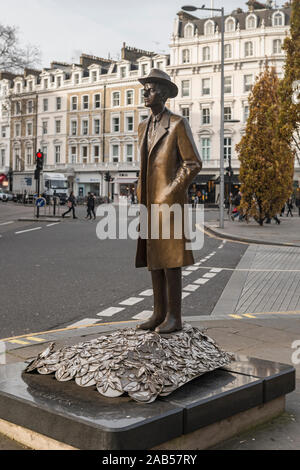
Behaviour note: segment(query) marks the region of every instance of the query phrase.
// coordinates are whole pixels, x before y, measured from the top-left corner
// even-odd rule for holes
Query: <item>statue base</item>
[[[233,355],[222,350],[214,340],[205,335],[203,331],[185,323],[181,331],[165,335],[161,335],[154,332],[130,328],[123,330],[118,330],[110,334],[102,335],[95,339],[54,351],[55,344],[53,343],[25,368],[26,374],[36,370],[41,375],[55,374],[55,378],[60,382],[66,382],[74,379],[77,385],[84,387],[94,386],[102,396],[113,398],[119,397],[127,393],[135,402],[150,403],[160,397],[167,396],[188,382],[206,373],[227,365],[234,360]]]

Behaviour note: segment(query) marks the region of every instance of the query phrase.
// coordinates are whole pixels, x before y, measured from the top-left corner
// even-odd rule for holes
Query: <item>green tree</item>
[[[278,90],[279,81],[274,68],[270,69],[267,65],[265,69],[258,77],[249,96],[249,116],[246,127],[246,131],[240,142],[236,147],[240,161],[240,179],[242,184],[241,189],[242,195],[241,206],[247,217],[253,216],[261,226],[266,217],[272,217],[278,213],[290,195],[292,190],[294,167],[294,157],[293,153],[280,134],[278,122],[279,104],[280,106]]]
[[[288,144],[294,149],[296,157],[300,165],[300,94],[296,92],[296,87],[300,87],[300,4],[299,0],[292,0],[290,36],[284,40],[283,49],[286,53],[286,58],[284,68],[284,77],[280,82],[279,88],[280,106],[279,123],[282,136]]]

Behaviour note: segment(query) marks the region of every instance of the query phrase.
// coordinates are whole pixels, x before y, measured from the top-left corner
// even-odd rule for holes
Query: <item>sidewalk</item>
[[[278,225],[273,219],[271,224],[265,224],[261,226],[252,220],[248,223],[244,221],[238,221],[238,217],[233,221],[227,219],[227,213],[224,223],[224,229],[219,228],[219,221],[214,221],[205,222],[205,228],[210,232],[218,236],[234,240],[238,240],[248,243],[255,243],[271,245],[296,246],[300,248],[300,217],[298,216],[298,212],[294,211],[293,217],[279,217],[281,223]],[[216,220],[218,216],[216,212]]]

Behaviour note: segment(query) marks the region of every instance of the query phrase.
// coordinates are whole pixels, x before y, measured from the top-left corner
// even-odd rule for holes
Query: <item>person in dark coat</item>
[[[288,209],[287,214],[287,218],[290,213],[291,217],[293,217],[292,208],[293,210],[293,205],[292,198],[289,198],[289,199],[287,203],[287,207]]]
[[[90,218],[91,221],[92,217],[92,213],[94,217],[94,219],[96,219],[95,208],[95,198],[94,194],[89,192],[88,194],[87,205],[87,214],[86,218]]]
[[[67,211],[62,214],[62,218],[64,218],[66,214],[68,214],[71,210],[73,214],[73,219],[77,219],[76,215],[75,214],[76,199],[74,195],[73,191],[72,191],[67,201],[67,204],[69,208],[68,211]]]

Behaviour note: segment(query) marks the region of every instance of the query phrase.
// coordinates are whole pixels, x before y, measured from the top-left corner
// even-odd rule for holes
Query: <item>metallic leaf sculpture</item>
[[[151,331],[146,331],[130,328],[116,331],[110,334],[102,335],[95,339],[54,351],[54,342],[26,367],[25,372],[30,372],[36,370],[41,374],[49,374],[54,373],[57,380],[62,382],[75,379],[76,384],[82,387],[96,386],[99,393],[107,397],[118,397],[126,393],[136,402],[151,403],[159,396],[166,396],[194,378],[232,362],[234,358],[232,354],[224,351],[210,338],[197,328],[184,324],[182,331],[163,336]]]

